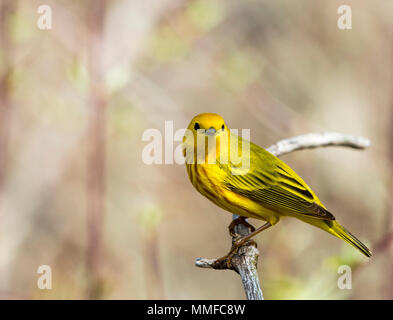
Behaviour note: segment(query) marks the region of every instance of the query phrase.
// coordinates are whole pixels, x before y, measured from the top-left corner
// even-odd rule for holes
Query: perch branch
[[[252,300],[263,300],[263,296],[258,275],[257,264],[259,252],[254,241],[248,241],[241,247],[228,264],[226,262],[218,264],[216,263],[217,259],[196,258],[195,265],[202,268],[222,269],[228,269],[236,271],[241,277],[247,299]],[[370,141],[365,138],[348,135],[332,132],[324,133],[312,133],[298,136],[280,141],[266,149],[275,156],[281,156],[297,150],[310,149],[319,147],[336,146],[340,146],[349,147],[357,149],[364,149],[370,145]],[[232,239],[232,244],[241,237],[250,233],[249,227],[244,224],[238,224],[234,230],[236,235]],[[238,215],[233,215],[233,219],[237,219]]]
[[[365,149],[370,145],[370,141],[366,138],[347,135],[339,133],[331,132],[326,132],[324,133],[312,133],[294,137],[292,138],[282,140],[273,145],[266,149],[268,151],[276,156],[281,156],[297,150],[308,149],[312,149],[317,147],[338,146],[342,146],[349,147],[357,149]]]

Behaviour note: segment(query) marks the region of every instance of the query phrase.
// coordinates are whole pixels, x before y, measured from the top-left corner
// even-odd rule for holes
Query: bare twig
[[[364,149],[370,145],[370,141],[366,138],[347,135],[339,133],[331,132],[327,132],[323,133],[312,133],[299,136],[287,139],[282,140],[271,146],[266,150],[268,151],[276,156],[281,156],[289,153],[295,151],[305,149],[311,149],[319,147],[336,146],[342,146],[349,147],[357,149]]]
[[[252,300],[263,300],[263,296],[259,281],[257,269],[257,264],[259,252],[254,241],[249,241],[242,246],[229,262],[225,261],[217,265],[217,259],[196,258],[195,265],[202,268],[225,269],[235,270],[241,277],[247,299]],[[282,140],[266,149],[268,151],[277,156],[281,156],[297,150],[310,149],[319,147],[336,146],[343,146],[358,149],[364,149],[370,145],[370,141],[365,138],[331,132],[321,133],[312,133]],[[232,243],[240,237],[250,233],[249,228],[244,224],[240,224],[235,227],[235,232],[237,235],[232,238]],[[237,219],[238,215],[233,215],[233,219]]]
[[[203,268],[225,269],[231,269],[240,274],[245,291],[248,300],[263,300],[263,296],[258,277],[257,265],[259,252],[254,241],[249,241],[244,246],[240,247],[236,255],[235,254],[230,262],[230,267],[228,268],[226,261],[219,265],[216,264],[217,259],[211,259],[197,258],[195,262],[196,266]],[[251,230],[244,224],[237,224],[234,229],[236,236],[232,238],[232,243],[241,237],[249,234]],[[238,216],[234,215],[234,219]]]

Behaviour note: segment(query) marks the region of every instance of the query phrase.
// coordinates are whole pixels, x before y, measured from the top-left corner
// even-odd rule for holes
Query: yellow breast
[[[277,214],[263,207],[259,204],[226,188],[223,182],[227,173],[216,164],[187,164],[187,169],[189,177],[193,185],[197,190],[199,192],[221,208],[234,214],[258,219],[268,221],[274,224],[278,221],[279,217]]]

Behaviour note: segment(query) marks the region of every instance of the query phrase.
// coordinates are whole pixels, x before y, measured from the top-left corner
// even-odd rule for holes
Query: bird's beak
[[[209,129],[205,131],[205,135],[206,134],[210,136],[214,136],[216,133],[216,129],[214,127],[210,127]]]

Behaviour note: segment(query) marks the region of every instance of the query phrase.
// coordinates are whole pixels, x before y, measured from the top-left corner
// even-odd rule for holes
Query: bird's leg
[[[254,228],[254,231],[247,235],[235,241],[232,247],[231,251],[234,250],[235,250],[241,246],[247,241],[259,233],[267,229],[272,226],[268,221],[267,223],[266,223],[257,229]]]
[[[257,229],[254,228],[254,231],[247,235],[242,237],[234,242],[231,249],[229,253],[223,257],[220,258],[215,261],[213,268],[218,269],[224,269],[226,265],[227,268],[231,268],[231,261],[232,257],[236,254],[239,248],[240,247],[246,242],[259,233],[267,229],[272,226],[269,222],[268,222],[263,225]],[[240,219],[238,218],[233,221]],[[236,223],[235,224],[235,225],[239,223],[240,222]]]
[[[232,221],[228,227],[230,235],[235,238],[237,234],[234,229],[236,225],[242,224],[251,229],[251,233],[255,231],[255,227],[248,223],[245,217],[241,216],[240,216],[237,218],[232,220]]]

